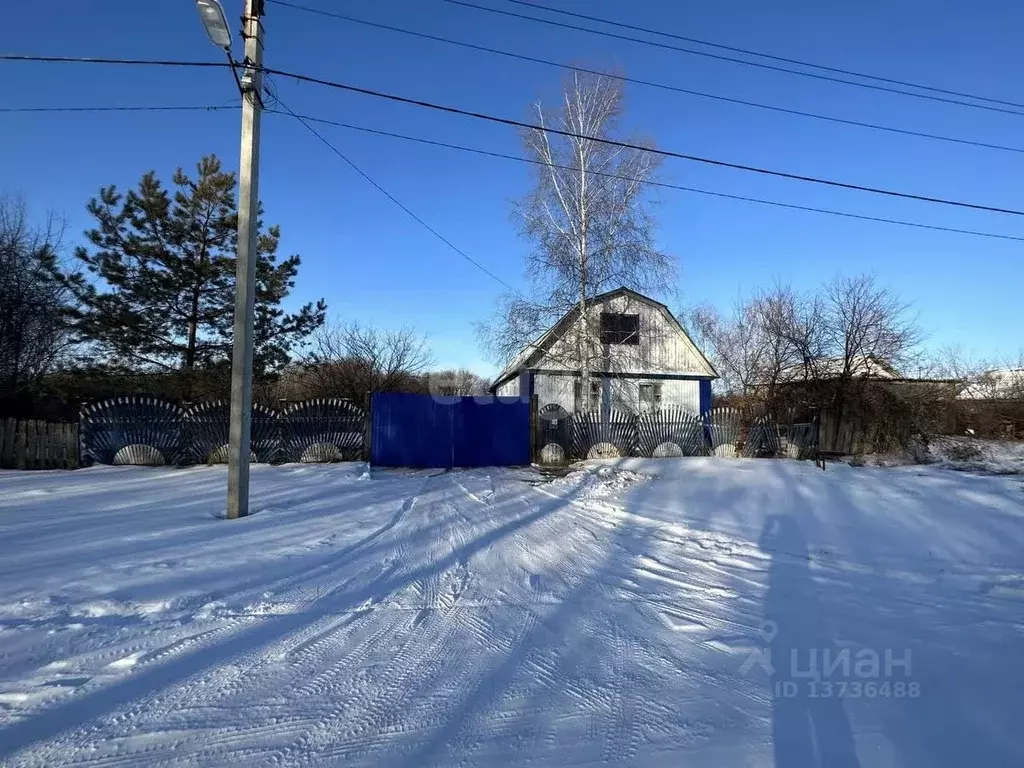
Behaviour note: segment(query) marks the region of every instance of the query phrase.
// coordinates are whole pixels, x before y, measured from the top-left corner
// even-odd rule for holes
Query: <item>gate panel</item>
[[[403,393],[377,393],[373,395],[371,421],[371,463],[380,466],[428,467],[443,468],[451,467],[453,459],[453,419],[452,406],[440,404],[429,396]]]
[[[455,445],[454,466],[465,467],[529,465],[531,456],[530,435],[530,403],[519,398],[494,398],[489,402],[466,397],[455,405]]]
[[[429,395],[378,393],[373,396],[371,436],[371,463],[378,466],[428,467],[437,468],[524,465],[530,463],[530,403],[516,398],[494,398],[478,403],[471,397],[445,398],[445,402],[439,402]]]

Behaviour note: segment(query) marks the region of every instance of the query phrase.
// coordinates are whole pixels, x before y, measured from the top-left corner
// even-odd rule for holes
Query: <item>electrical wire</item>
[[[136,112],[159,111],[208,111],[237,110],[240,105],[208,105],[206,106],[98,106],[76,107],[8,107],[0,108],[0,113],[59,113],[70,112],[74,113],[105,112]]]
[[[661,30],[657,30],[548,6],[526,0],[506,0],[506,2],[521,6],[608,25],[702,45],[714,48],[825,71],[939,93],[1024,109],[1024,104],[907,81],[874,75],[766,53],[685,36]],[[273,3],[279,0],[268,0]]]
[[[1019,216],[1024,216],[1024,211],[880,188],[764,168],[634,144],[606,138],[585,135],[517,120],[382,92],[316,77],[263,66],[262,72],[382,99],[514,127],[545,132],[570,138],[651,153],[661,156],[814,184],[961,208]],[[31,56],[5,54],[0,56],[0,60],[42,61],[53,62],[175,66],[226,67],[229,63],[75,57]]]
[[[750,107],[841,124],[921,138],[1008,152],[1024,153],[1024,148],[958,138],[865,122],[835,117],[730,97],[617,74],[576,65],[572,65],[546,59],[456,40],[385,24],[370,21],[302,5],[284,0],[267,0],[272,3],[283,7],[427,40],[532,63],[614,79],[633,84]]]
[[[607,138],[585,135],[517,120],[406,97],[306,75],[270,68],[263,68],[265,72],[306,82],[391,101],[524,129],[535,130],[579,140],[584,140],[709,165],[808,183],[954,207],[1019,216],[1024,216],[1024,211],[881,188],[764,168],[635,144]]]
[[[790,209],[881,223],[952,233],[988,238],[1024,242],[1024,237],[919,223],[788,203],[685,186],[648,179],[643,179],[598,171],[590,171],[597,176],[641,183],[649,186],[671,189],[715,197]],[[298,119],[349,129],[369,134],[398,139],[490,157],[509,160],[545,167],[552,167],[569,171],[578,171],[575,167],[557,164],[550,164],[529,158],[419,137],[322,118],[271,109],[270,113],[287,114]]]
[[[508,283],[470,256],[444,236],[389,192],[352,161],[319,132],[309,124],[310,118],[294,113],[279,97],[275,100],[283,109],[267,110],[276,113],[289,115],[294,118],[351,168],[392,202],[444,244],[464,259],[512,292],[519,293]]]
[[[656,181],[623,176],[616,174],[594,171],[594,175],[628,181],[639,181],[646,185],[771,206],[876,222],[981,237],[1024,242],[1024,237],[926,224],[882,217],[871,216],[726,193]],[[542,166],[547,164],[529,158],[439,141],[342,122],[268,108],[265,112],[287,115],[306,121],[319,123],[361,132],[486,156]],[[80,107],[26,107],[0,108],[0,113],[129,112],[170,111],[221,111],[239,109],[237,105],[128,106]],[[280,100],[276,95],[276,88],[267,93],[272,96],[273,103],[280,104]],[[573,171],[573,167],[554,164],[556,168]]]
[[[857,82],[823,74],[802,71],[760,62],[755,62],[651,40],[644,39],[567,23],[480,5],[464,0],[444,0],[444,2],[459,6],[562,28],[575,30],[614,39],[637,43],[663,49],[774,71],[780,72],[867,89],[914,97],[915,98],[1020,116],[1024,116],[1024,111],[986,104],[973,103],[952,98],[929,94],[913,92],[876,84]],[[1023,109],[1024,105],[1015,105]]]
[[[61,63],[108,64],[159,66],[176,67],[223,68],[231,66],[226,62],[192,61],[178,60],[142,59],[87,57],[55,56],[26,55],[21,54],[0,54],[0,61],[11,61]]]

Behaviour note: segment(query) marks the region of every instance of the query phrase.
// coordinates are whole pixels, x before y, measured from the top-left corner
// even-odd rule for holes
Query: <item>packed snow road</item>
[[[1024,766],[1024,733],[1018,723],[1024,678],[1024,482],[1018,477],[984,477],[935,469],[817,468],[797,462],[686,459],[601,463],[552,482],[529,470],[366,473],[362,465],[254,467],[251,518],[223,521],[224,469],[101,468],[53,473],[0,472],[0,763],[7,765],[448,765],[827,766]]]

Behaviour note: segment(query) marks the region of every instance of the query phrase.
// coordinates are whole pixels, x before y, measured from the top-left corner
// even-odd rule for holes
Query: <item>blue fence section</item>
[[[530,403],[519,398],[480,398],[466,397],[437,399],[429,395],[378,393],[373,396],[371,420],[371,463],[378,466],[398,466],[438,468],[525,465],[530,463]]]

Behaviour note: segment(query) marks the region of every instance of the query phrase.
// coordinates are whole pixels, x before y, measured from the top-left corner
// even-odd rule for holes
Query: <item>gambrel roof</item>
[[[559,319],[554,325],[526,347],[507,365],[495,379],[491,386],[492,391],[522,371],[534,367],[545,355],[555,341],[563,337],[579,316],[579,307],[574,307]],[[649,305],[660,312],[669,326],[683,338],[694,353],[709,379],[718,378],[718,374],[711,363],[665,304],[625,287],[620,288],[596,295],[589,299],[588,305],[601,304],[619,297],[626,297],[631,300]]]

